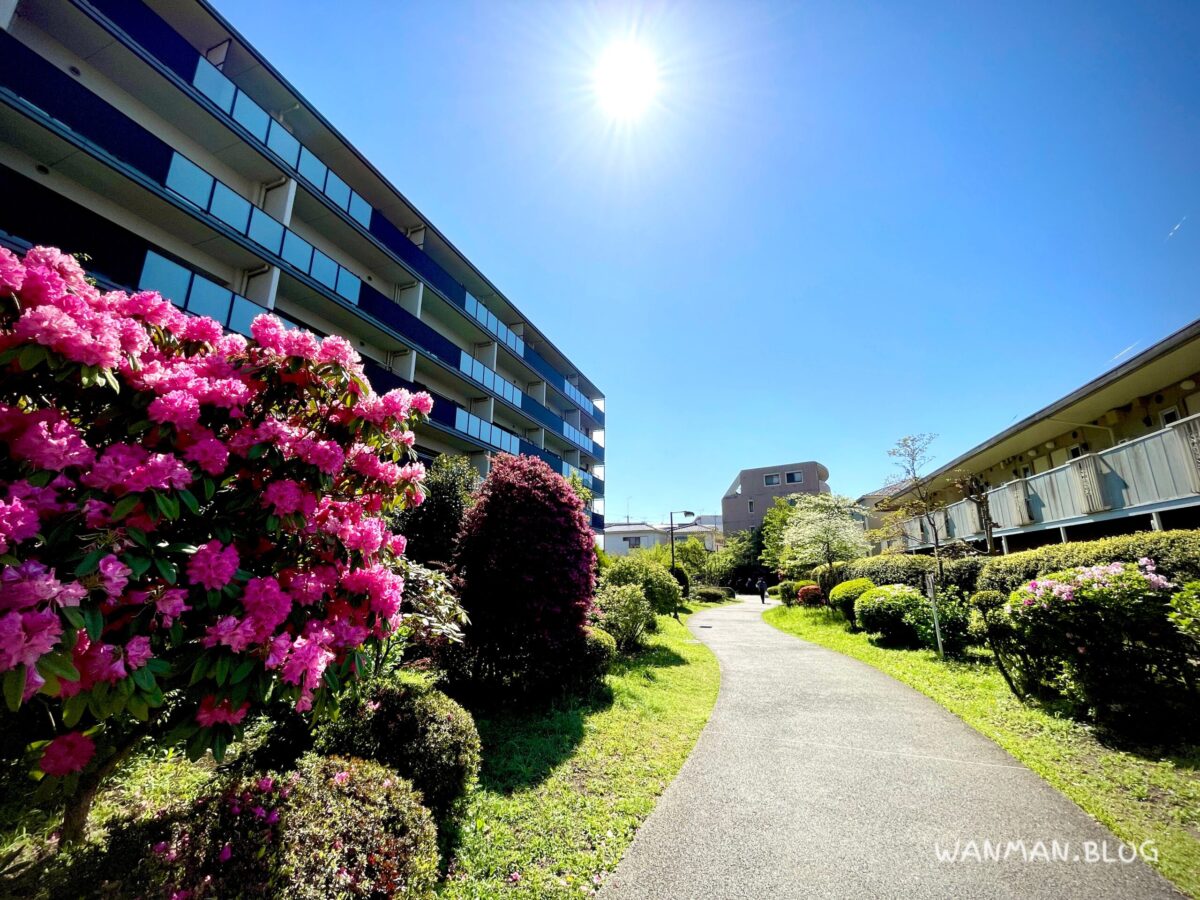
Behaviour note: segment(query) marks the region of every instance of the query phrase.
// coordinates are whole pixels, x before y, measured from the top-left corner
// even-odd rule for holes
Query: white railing
[[[1195,496],[1200,483],[1200,415],[1196,415],[1144,436],[1069,462],[1052,469],[987,491],[989,510],[997,531],[1047,524],[1088,516],[1100,508],[1106,510],[1131,509]],[[946,507],[939,520],[940,537],[944,540],[983,538],[983,530],[976,504],[964,499]],[[917,519],[905,521],[903,530],[910,548],[932,543]],[[1094,478],[1097,483],[1089,498],[1088,483]]]

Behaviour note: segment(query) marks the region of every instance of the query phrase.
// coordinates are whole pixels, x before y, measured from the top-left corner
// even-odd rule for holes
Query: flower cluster
[[[1070,604],[1096,598],[1099,594],[1137,595],[1149,592],[1167,591],[1175,587],[1170,581],[1157,573],[1154,561],[1148,558],[1141,558],[1136,565],[1117,562],[1108,564],[1080,567],[1060,573],[1054,573],[1031,581],[1013,594],[1008,607],[1009,612],[1035,607],[1048,609],[1055,604]]]
[[[325,709],[329,685],[355,677],[363,649],[394,634],[401,624],[404,583],[396,568],[406,542],[387,527],[387,516],[420,500],[424,469],[412,459],[413,429],[431,409],[430,396],[399,390],[376,396],[364,378],[361,361],[347,340],[290,329],[270,314],[253,320],[250,339],[224,332],[214,320],[185,314],[156,293],[102,292],[90,283],[74,257],[40,246],[20,258],[0,248],[0,671],[10,708],[35,701],[58,709],[35,720],[67,724],[29,738],[48,741],[39,765],[46,774],[62,776],[85,768],[110,722],[137,719],[164,741],[187,740],[189,753],[222,752],[249,712],[269,695],[290,697],[298,710]]]

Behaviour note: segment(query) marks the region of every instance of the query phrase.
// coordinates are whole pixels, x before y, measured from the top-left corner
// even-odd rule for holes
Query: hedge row
[[[995,590],[1007,594],[1040,575],[1067,568],[1150,558],[1154,560],[1160,573],[1179,584],[1200,579],[1200,530],[1177,530],[1161,532],[1146,532],[1091,541],[1057,544],[1000,557],[971,557],[943,561],[943,585],[957,587],[966,594],[979,590]],[[878,585],[903,584],[924,590],[926,574],[934,570],[935,562],[931,556],[898,554],[860,558],[836,565],[830,574],[825,566],[816,567],[810,574],[829,590],[834,584],[864,578]]]

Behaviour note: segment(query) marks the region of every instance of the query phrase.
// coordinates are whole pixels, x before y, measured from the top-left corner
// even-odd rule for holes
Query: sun
[[[610,45],[601,55],[594,73],[594,88],[600,105],[610,117],[615,119],[632,120],[640,117],[655,99],[658,89],[658,69],[654,56],[645,46],[629,40]]]

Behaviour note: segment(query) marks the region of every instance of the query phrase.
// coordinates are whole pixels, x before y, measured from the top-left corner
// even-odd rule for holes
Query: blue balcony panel
[[[603,532],[605,526],[604,523],[604,517],[597,513],[591,511],[591,524],[594,531]]]
[[[128,34],[135,42],[152,51],[158,59],[185,81],[191,83],[195,74],[199,57],[196,49],[140,0],[88,0],[89,5],[101,12]]]
[[[465,308],[466,298],[465,288],[454,279],[415,244],[396,226],[375,209],[370,220],[369,232],[432,285],[458,306]]]
[[[459,368],[462,352],[454,343],[369,285],[362,285],[359,301],[359,309],[389,326],[438,359],[455,369]]]

